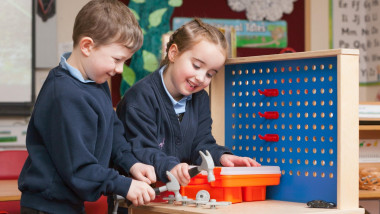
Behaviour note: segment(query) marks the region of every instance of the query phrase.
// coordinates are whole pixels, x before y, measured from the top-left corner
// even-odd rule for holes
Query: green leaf
[[[130,8],[129,8],[135,17],[138,22],[140,19],[140,18],[137,12],[134,10]]]
[[[134,2],[138,4],[143,3],[145,3],[145,0],[131,0]]]
[[[143,51],[142,55],[143,57],[143,61],[144,65],[143,68],[148,71],[151,72],[155,71],[158,67],[158,62],[156,56],[152,53],[148,51],[144,50]]]
[[[175,7],[180,7],[182,5],[183,1],[181,0],[169,0],[168,4],[170,5],[168,6]]]
[[[126,81],[128,85],[132,86],[135,83],[136,79],[136,75],[132,68],[131,68],[128,66],[124,64],[122,76],[123,80],[125,80]]]
[[[146,35],[146,32],[144,28],[142,28],[142,31],[143,35]]]
[[[164,8],[156,10],[149,15],[149,27],[154,27],[158,26],[161,22],[162,21],[162,17],[165,13],[167,10],[167,8]]]

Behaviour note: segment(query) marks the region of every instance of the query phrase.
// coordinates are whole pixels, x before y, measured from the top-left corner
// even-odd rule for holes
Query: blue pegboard
[[[234,154],[241,156],[246,156],[254,158],[263,165],[279,165],[282,172],[280,185],[267,187],[267,199],[301,202],[319,199],[337,203],[337,57],[321,58],[237,64],[226,65],[225,70],[225,145],[233,150]],[[269,97],[259,94],[258,89],[278,89],[279,95],[275,97]],[[280,137],[278,142],[267,142],[260,139],[259,135],[276,134]],[[259,116],[259,112],[263,113],[267,111],[275,111],[279,113],[278,119],[266,119]]]

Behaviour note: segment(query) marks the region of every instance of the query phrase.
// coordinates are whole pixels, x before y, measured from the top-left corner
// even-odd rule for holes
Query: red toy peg
[[[264,89],[264,91],[263,91],[259,89],[258,92],[262,95],[264,95],[268,97],[275,97],[279,95],[279,93],[278,89]]]
[[[264,112],[264,114],[260,112],[257,113],[262,117],[266,118],[267,119],[278,119],[279,115],[280,114],[276,111],[267,111],[269,112]]]
[[[276,134],[266,134],[263,136],[259,134],[259,138],[268,142],[278,142],[279,140],[279,136]]]

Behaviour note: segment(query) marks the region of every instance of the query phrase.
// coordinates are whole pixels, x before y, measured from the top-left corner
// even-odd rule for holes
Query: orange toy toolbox
[[[195,199],[198,191],[205,190],[209,192],[211,199],[215,199],[218,201],[229,201],[233,203],[237,203],[245,201],[260,201],[265,200],[266,194],[266,186],[273,185],[279,185],[281,173],[279,166],[262,166],[260,167],[215,167],[213,171],[215,176],[215,181],[210,183],[207,180],[207,173],[202,171],[202,173],[192,178],[188,186],[181,187],[180,193],[184,196]]]

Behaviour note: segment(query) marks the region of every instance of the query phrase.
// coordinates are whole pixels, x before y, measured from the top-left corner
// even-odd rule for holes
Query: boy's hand
[[[153,166],[141,163],[135,163],[130,169],[130,174],[137,180],[142,181],[148,184],[155,183],[156,181],[156,175]]]
[[[150,201],[155,199],[155,191],[152,189],[153,188],[146,183],[141,181],[139,181],[132,179],[132,182],[126,197],[129,200],[133,203],[133,205],[137,206],[141,205],[148,204]]]
[[[182,163],[178,164],[170,171],[176,178],[181,186],[185,186],[189,183],[191,178],[188,171],[189,171],[189,165],[186,163]]]
[[[247,157],[242,157],[234,155],[228,154],[223,154],[220,159],[220,162],[223,166],[228,167],[246,166],[248,167],[252,166],[256,167],[261,166],[261,165],[251,158]]]

